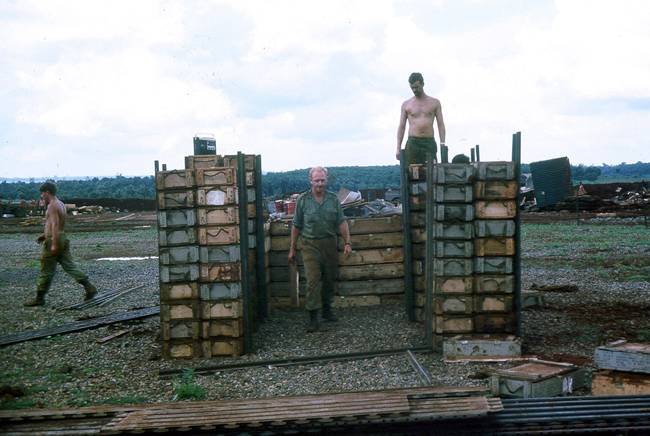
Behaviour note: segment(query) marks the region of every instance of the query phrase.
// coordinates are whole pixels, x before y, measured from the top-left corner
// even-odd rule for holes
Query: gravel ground
[[[154,317],[4,347],[0,349],[0,407],[76,407],[94,405],[156,403],[178,401],[251,398],[421,386],[421,381],[404,354],[368,359],[288,366],[270,366],[202,375],[187,373],[184,378],[161,378],[158,371],[233,363],[406,347],[424,345],[424,328],[419,324],[409,322],[400,304],[337,310],[340,322],[324,324],[322,330],[313,334],[305,334],[306,312],[295,309],[274,310],[253,336],[254,351],[240,357],[183,361],[160,360],[159,319]],[[103,293],[139,285],[143,287],[103,307],[80,310],[56,310],[83,298],[83,288],[59,269],[45,307],[23,308],[21,303],[34,297],[40,247],[33,242],[42,229],[3,224],[0,228],[0,290],[3,303],[0,307],[0,336],[59,325],[84,319],[158,305],[158,264],[156,259],[119,261],[99,260],[109,256],[156,256],[155,222],[149,217],[134,221],[128,231],[121,227],[112,232],[109,217],[93,231],[74,232],[69,229],[74,257]],[[578,285],[578,292],[544,292],[544,306],[525,310],[522,317],[524,353],[576,363],[595,371],[592,361],[595,346],[623,337],[633,341],[639,331],[650,330],[650,322],[645,315],[650,307],[650,283],[646,281],[617,281],[602,274],[602,263],[638,255],[638,248],[614,247],[597,254],[602,262],[564,269],[548,263],[555,255],[533,241],[523,241],[523,289],[538,285]],[[440,353],[416,353],[417,360],[436,385],[467,386],[488,386],[485,372],[511,366],[515,363],[444,363]],[[595,255],[574,247],[567,256],[568,261]],[[130,333],[100,344],[99,340],[126,328]],[[575,395],[588,395],[589,389],[580,389]],[[643,248],[650,249],[647,239]]]

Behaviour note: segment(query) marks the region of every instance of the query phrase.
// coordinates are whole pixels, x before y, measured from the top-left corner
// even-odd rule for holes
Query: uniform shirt
[[[304,193],[298,198],[292,224],[301,230],[302,236],[313,239],[319,239],[334,236],[336,236],[340,225],[346,219],[339,201],[336,195],[329,191],[325,191],[324,197],[321,204],[315,199],[311,190]]]

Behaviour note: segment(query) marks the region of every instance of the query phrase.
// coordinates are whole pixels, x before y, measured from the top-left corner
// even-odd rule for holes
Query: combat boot
[[[313,310],[309,311],[309,313],[310,318],[309,323],[307,327],[307,332],[309,333],[313,333],[317,331],[319,327],[318,322],[319,314],[319,310]]]
[[[23,303],[23,307],[28,307],[41,306],[45,304],[45,299],[44,301],[45,293],[46,292],[37,292],[37,294],[34,300],[27,302]]]
[[[84,301],[87,301],[93,299],[97,294],[97,290],[95,286],[90,283],[88,279],[86,279],[79,283],[83,285],[86,292],[85,296]]]
[[[322,316],[325,321],[332,322],[338,322],[338,318],[333,313],[331,305],[324,305],[323,308],[323,316]]]

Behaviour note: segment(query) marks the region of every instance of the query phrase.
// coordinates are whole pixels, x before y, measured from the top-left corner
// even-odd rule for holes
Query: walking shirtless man
[[[433,123],[435,118],[437,122],[441,145],[445,145],[446,130],[444,123],[440,101],[427,95],[423,90],[424,83],[422,75],[418,73],[412,73],[408,79],[414,96],[404,102],[401,107],[400,121],[397,133],[397,147],[396,158],[400,160],[401,146],[406,129],[406,124],[408,120],[408,139],[404,151],[407,165],[426,162],[427,153],[433,153],[436,160],[437,147],[434,135]]]
[[[47,205],[45,216],[46,220],[44,232],[35,240],[39,244],[43,244],[41,255],[41,272],[37,287],[36,299],[22,304],[27,307],[40,306],[45,303],[44,297],[49,289],[55,274],[57,262],[73,278],[84,287],[86,294],[85,300],[92,299],[97,294],[97,290],[90,282],[87,275],[74,263],[70,249],[70,242],[64,231],[67,212],[64,204],[56,197],[57,187],[53,182],[45,182],[40,186],[41,197]]]

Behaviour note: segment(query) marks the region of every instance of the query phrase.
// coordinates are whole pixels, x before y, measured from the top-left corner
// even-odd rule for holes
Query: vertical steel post
[[[433,336],[433,305],[434,283],[434,270],[436,253],[434,227],[435,199],[436,201],[435,188],[436,177],[435,170],[434,155],[430,153],[427,157],[426,202],[426,229],[425,227],[426,238],[425,253],[426,251],[425,272],[426,284],[425,305],[426,346],[434,349]]]
[[[409,178],[408,174],[409,168],[406,162],[404,150],[400,155],[400,168],[402,207],[403,235],[404,265],[405,307],[406,305],[406,312],[411,322],[415,322],[415,303],[413,277],[412,249],[410,217],[410,201]]]
[[[522,195],[520,186],[521,176],[521,132],[517,132],[513,137],[513,143],[512,154],[515,167],[515,176],[517,183],[517,203],[515,221],[515,252],[513,260],[514,274],[514,310],[516,318],[516,335],[521,336],[522,325],[521,312],[521,222],[521,213],[520,206],[522,199]]]
[[[248,195],[246,179],[246,168],[245,155],[238,151],[237,158],[238,166],[237,179],[240,243],[240,252],[241,276],[243,307],[244,353],[249,352],[252,347],[252,332],[253,328],[252,319],[252,306],[249,276],[250,272],[249,261],[249,237],[248,214]]]
[[[478,144],[477,144],[475,148],[476,152],[476,162],[480,162],[480,148]]]
[[[256,271],[258,303],[258,315],[261,321],[265,320],[269,311],[269,302],[266,275],[267,272],[265,262],[265,233],[264,210],[261,154],[255,157],[254,181],[255,191],[255,206],[256,210],[255,219],[256,245]]]

